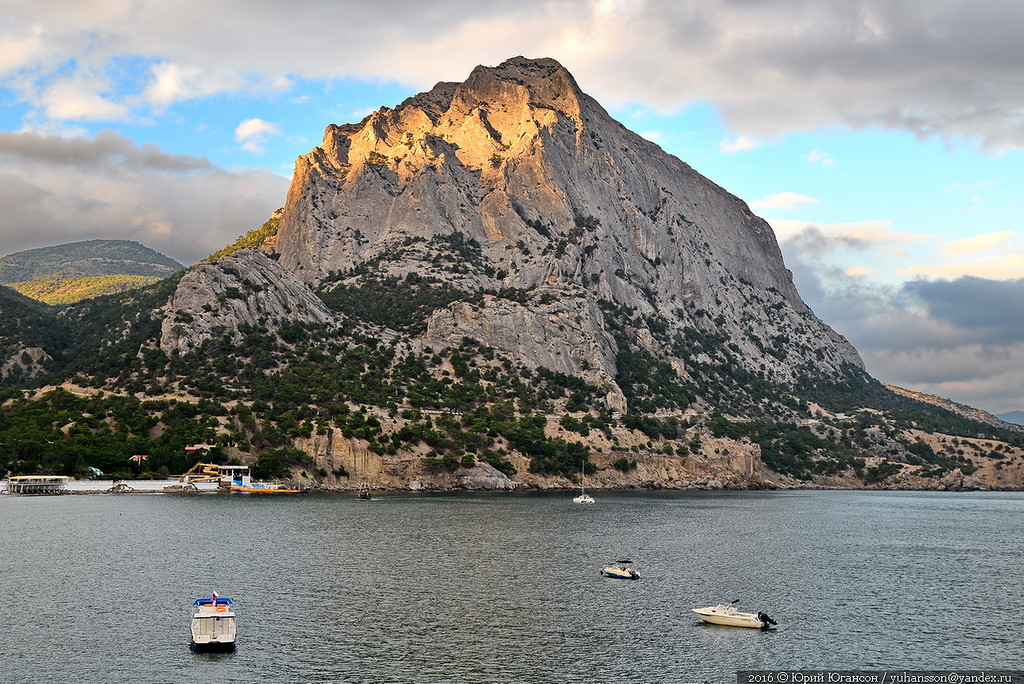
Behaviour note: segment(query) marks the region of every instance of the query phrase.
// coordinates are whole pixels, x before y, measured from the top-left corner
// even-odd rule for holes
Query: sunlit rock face
[[[365,266],[380,275],[427,274],[466,290],[561,288],[566,296],[628,307],[636,320],[654,319],[667,326],[666,340],[688,328],[722,337],[745,366],[778,380],[792,380],[799,368],[834,375],[846,364],[863,366],[854,348],[812,314],[798,295],[770,227],[744,203],[656,145],[623,127],[579,87],[571,75],[555,60],[516,57],[494,67],[476,67],[464,83],[441,83],[392,109],[382,108],[356,124],[328,126],[322,145],[298,159],[277,239],[281,265],[312,285]],[[460,312],[440,312],[431,323],[428,337],[470,333],[495,346],[534,355],[534,347],[512,344],[518,326],[537,325],[535,312],[516,315],[483,304],[472,315],[464,304]],[[585,364],[614,374],[615,345],[595,334]],[[580,374],[584,368],[561,357],[554,365]],[[453,315],[475,323],[453,324]],[[644,334],[630,336],[644,344]]]

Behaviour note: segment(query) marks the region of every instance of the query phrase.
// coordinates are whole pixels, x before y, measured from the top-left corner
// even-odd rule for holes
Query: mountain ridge
[[[184,267],[178,262],[136,241],[124,240],[92,239],[21,251],[0,257],[0,284],[44,279],[107,275],[126,275],[164,277]]]
[[[567,488],[584,472],[596,488],[853,486],[962,489],[1024,487],[1024,434],[895,393],[868,375],[854,347],[813,315],[800,298],[771,230],[743,201],[613,120],[555,60],[517,57],[494,67],[476,67],[464,83],[444,83],[353,124],[327,125],[323,144],[299,157],[283,211],[216,256],[151,287],[54,311],[18,308],[24,324],[6,346],[0,411],[25,434],[0,434],[0,441],[21,444],[6,466],[20,472],[59,463],[70,475],[89,465],[116,469],[111,453],[150,453],[150,466],[180,473],[188,464],[183,445],[214,444],[208,458],[251,463],[257,476],[289,478],[325,488],[353,488],[360,482],[403,489]],[[49,325],[60,334],[52,340],[30,335]]]

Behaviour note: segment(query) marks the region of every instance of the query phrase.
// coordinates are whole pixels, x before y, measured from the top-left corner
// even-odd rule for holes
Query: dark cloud
[[[178,173],[213,170],[213,164],[204,157],[165,153],[157,146],[152,144],[138,145],[130,139],[107,129],[91,138],[80,137],[68,138],[32,132],[13,133],[0,131],[0,165],[15,164],[21,165],[48,164],[64,166],[94,167],[112,165],[117,165],[137,170],[162,171]]]
[[[168,154],[155,145],[137,146],[126,138],[107,132],[92,138],[67,139],[31,133],[0,135],[0,204],[5,208],[0,217],[0,255],[53,244],[96,238],[134,239],[190,265],[264,222],[272,211],[283,204],[289,180],[265,170],[226,171],[201,158]]]
[[[827,234],[814,224],[807,224],[803,229],[786,239],[791,250],[802,255],[816,254],[821,255],[840,249],[862,250],[874,246],[875,242],[865,238],[852,231],[838,234]]]
[[[441,3],[310,1],[283,6],[276,0],[225,0],[214,3],[185,0],[173,3],[142,0],[85,11],[54,11],[44,3],[25,3],[7,12],[11,35],[32,35],[31,46],[4,64],[15,88],[41,111],[48,78],[87,54],[91,70],[104,61],[130,55],[173,64],[193,76],[162,92],[170,101],[222,92],[263,90],[288,77],[388,79],[424,89],[439,80],[462,80],[477,63],[493,64],[516,54],[556,57],[574,73],[584,89],[609,104],[637,102],[669,110],[700,100],[716,104],[734,131],[769,136],[833,124],[906,130],[918,135],[975,139],[994,149],[1024,146],[1024,120],[1018,98],[1024,86],[1023,4],[1016,0],[897,2],[890,0],[608,0],[525,0],[512,4],[457,0]],[[135,92],[121,96],[118,105],[140,106],[149,74],[143,74]]]
[[[816,315],[846,337],[858,349],[869,372],[881,381],[947,398],[998,413],[1024,407],[1024,280],[998,281],[969,277],[948,281],[915,281],[898,286],[885,286],[846,275],[841,270],[821,265],[819,246],[813,239],[784,241],[782,247],[800,293]]]
[[[903,290],[921,301],[926,306],[930,316],[961,329],[971,330],[978,340],[991,343],[1024,342],[1024,279],[999,281],[967,276],[952,280],[927,281],[923,280],[909,282],[903,285]]]

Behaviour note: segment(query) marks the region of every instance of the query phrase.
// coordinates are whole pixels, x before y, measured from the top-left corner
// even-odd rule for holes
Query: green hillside
[[[40,347],[46,349],[57,349],[67,344],[67,340],[63,336],[63,332],[55,322],[54,310],[46,305],[22,295],[8,287],[0,286],[0,320],[3,320],[3,329],[0,333],[0,364],[4,363],[14,354],[27,347]]]
[[[160,277],[125,275],[100,275],[77,278],[57,278],[8,283],[9,287],[30,298],[51,305],[71,304],[89,298],[116,293],[153,284],[161,279]]]

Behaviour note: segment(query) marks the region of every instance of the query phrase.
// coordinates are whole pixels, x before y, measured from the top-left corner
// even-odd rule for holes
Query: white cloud
[[[114,102],[104,97],[101,92],[106,86],[104,82],[74,79],[63,79],[54,83],[46,89],[39,99],[49,119],[57,121],[106,120],[119,120],[125,118],[129,111],[125,105]]]
[[[241,148],[257,154],[264,152],[263,145],[269,137],[281,134],[279,128],[274,124],[258,118],[250,118],[237,125],[235,132],[235,140],[242,143]]]
[[[719,144],[719,151],[725,154],[733,154],[745,152],[753,150],[759,147],[761,143],[755,139],[745,135],[742,135],[735,138],[722,140]]]
[[[805,159],[810,163],[818,163],[824,166],[831,166],[835,164],[834,158],[828,154],[817,150],[813,150],[806,155]]]
[[[199,84],[202,71],[200,67],[195,66],[187,68],[168,62],[161,62],[151,66],[152,80],[143,93],[143,97],[155,107],[159,109],[175,102],[192,98],[202,93]]]
[[[15,36],[0,36],[0,77],[23,68],[31,63],[37,58],[42,47],[38,35],[38,31],[34,31],[34,35],[24,36],[19,35]]]
[[[644,138],[648,140],[653,142],[657,142],[662,136],[662,132],[658,131],[646,131],[639,134]]]
[[[958,258],[969,255],[983,253],[998,249],[1003,250],[1010,246],[1011,240],[1017,236],[1014,231],[1006,230],[993,233],[989,233],[962,239],[940,245],[939,249],[951,258]]]
[[[817,203],[817,199],[812,197],[790,192],[783,192],[770,195],[762,199],[751,202],[750,207],[756,209],[788,209],[802,205]]]
[[[38,96],[55,76],[115,71],[114,59],[126,58],[173,64],[181,74],[160,73],[153,83],[138,83],[137,101],[158,103],[215,92],[287,89],[292,79],[380,78],[426,89],[438,80],[462,80],[476,63],[493,64],[515,54],[556,57],[572,71],[586,91],[612,106],[632,101],[664,113],[698,101],[715,104],[729,129],[756,140],[829,125],[909,131],[915,135],[978,140],[993,150],[1024,146],[1017,95],[1024,87],[1024,75],[1018,67],[1024,55],[1017,28],[1024,23],[1024,5],[1014,0],[990,0],[982,11],[958,0],[934,0],[908,8],[888,0],[737,2],[725,0],[642,0],[596,3],[585,0],[522,0],[512,5],[453,0],[442,4],[404,3],[401,12],[383,11],[378,4],[317,0],[285,6],[273,0],[224,0],[220,2],[139,0],[135,2],[76,3],[55,11],[49,2],[27,3],[5,8],[6,34],[0,47],[0,72],[29,81],[26,98],[42,112]],[[359,27],[346,34],[344,49],[338,49],[337,26]],[[201,84],[186,77],[198,68],[204,73]]]

